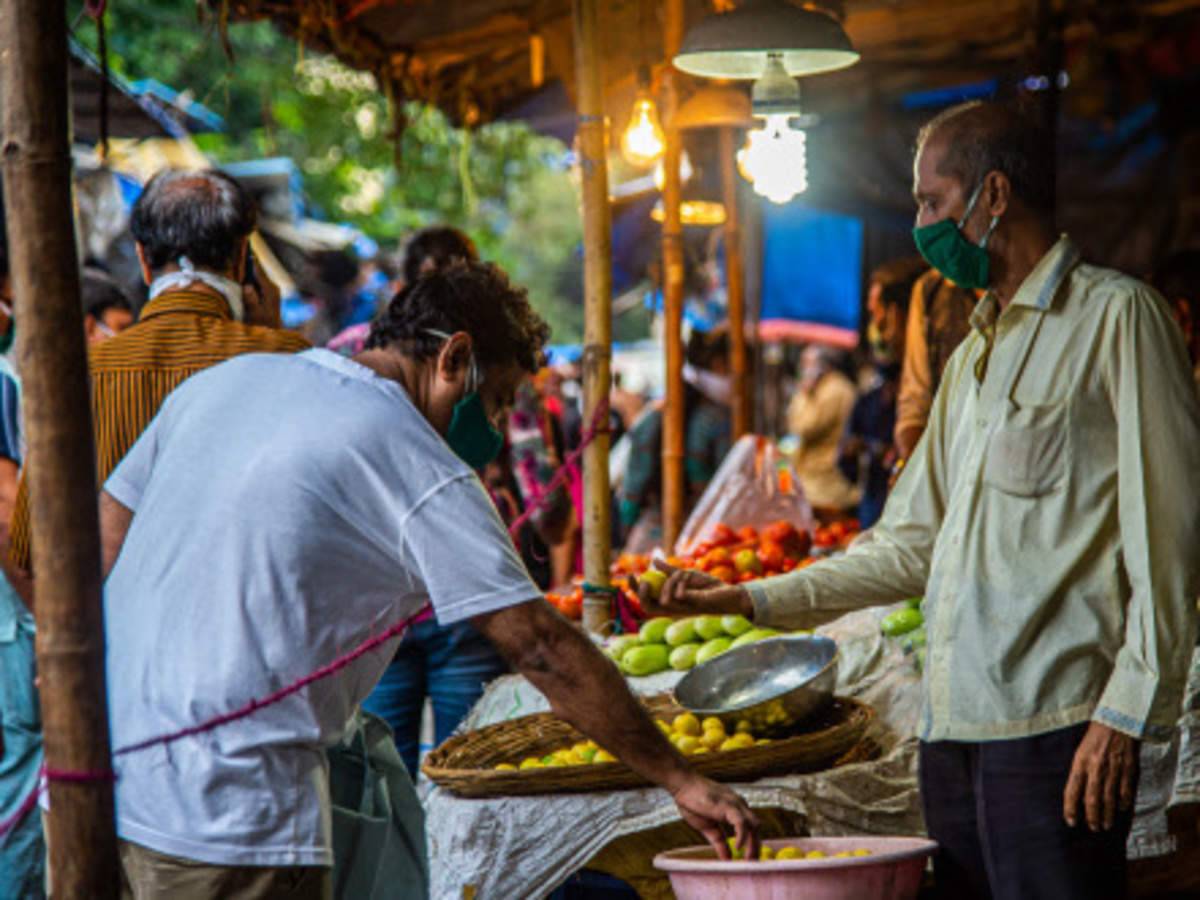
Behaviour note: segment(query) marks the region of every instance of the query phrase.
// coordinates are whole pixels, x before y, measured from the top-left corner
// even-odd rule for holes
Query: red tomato
[[[738,577],[738,583],[745,583],[762,577],[761,574],[751,571],[741,573]]]
[[[720,546],[730,544],[736,542],[737,538],[737,533],[729,526],[723,523],[719,523],[713,528],[713,533],[709,541],[712,546]]]
[[[758,530],[752,526],[747,525],[737,531],[737,537],[743,541],[750,542],[758,540]]]
[[[764,538],[759,547],[757,554],[764,569],[781,569],[786,559],[786,555],[782,546],[771,539]]]
[[[737,574],[732,566],[726,564],[719,565],[709,570],[708,574],[724,582],[731,584],[736,582]]]
[[[778,520],[762,530],[762,537],[764,541],[770,541],[782,545],[797,534],[797,529],[792,523],[785,520]]]

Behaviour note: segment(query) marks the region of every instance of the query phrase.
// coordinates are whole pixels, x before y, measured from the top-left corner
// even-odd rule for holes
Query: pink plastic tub
[[[803,852],[820,849],[828,858],[815,860],[721,861],[708,846],[682,849],[659,854],[654,861],[655,867],[668,873],[677,900],[788,900],[801,897],[805,900],[916,900],[928,858],[936,849],[936,843],[919,837],[861,837],[769,840],[764,843],[776,850],[793,845]],[[833,859],[831,854],[859,849],[871,850],[871,856]]]

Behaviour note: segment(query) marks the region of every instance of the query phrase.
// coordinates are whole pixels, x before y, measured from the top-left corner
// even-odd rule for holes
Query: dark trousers
[[[1075,752],[1087,728],[1085,724],[1028,738],[983,742],[922,742],[920,749],[920,785],[927,829],[940,846],[934,861],[936,896],[945,900],[1123,900],[1126,896],[1125,849],[1133,818],[1132,811],[1119,814],[1112,830],[1092,833],[1080,812],[1079,825],[1071,829],[1063,819],[1063,795]]]

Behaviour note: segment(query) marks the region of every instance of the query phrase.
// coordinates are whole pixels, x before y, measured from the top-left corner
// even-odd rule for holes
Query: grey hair
[[[134,205],[131,218],[131,229],[136,240],[142,245],[151,269],[155,271],[185,255],[199,267],[225,272],[232,268],[243,243],[255,228],[257,212],[253,199],[231,176],[216,170],[187,170],[167,169],[159,172],[150,180]]]
[[[962,184],[964,193],[970,193],[992,170],[1004,174],[1010,182],[1014,196],[1035,212],[1052,217],[1055,209],[1055,173],[1052,141],[1037,118],[1025,109],[1011,103],[993,103],[974,100],[944,110],[927,123],[917,135],[917,154],[936,136],[945,145],[945,154],[939,165],[939,173],[954,177]]]

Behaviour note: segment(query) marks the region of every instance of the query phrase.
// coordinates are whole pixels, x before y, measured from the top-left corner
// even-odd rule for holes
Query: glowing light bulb
[[[752,182],[756,193],[777,204],[783,204],[807,189],[806,136],[803,131],[789,127],[787,114],[767,115],[764,127],[749,132],[746,144],[738,154],[738,167],[743,176]]]
[[[665,151],[665,134],[659,121],[657,109],[652,99],[645,93],[641,93],[636,100],[627,126],[621,138],[621,147],[624,158],[632,165],[641,168],[648,168],[660,159]]]
[[[680,159],[680,183],[685,184],[689,182],[694,172],[689,156],[686,151],[682,151]],[[665,184],[665,168],[663,160],[660,159],[656,165],[654,171],[654,183],[657,190],[662,191]]]

